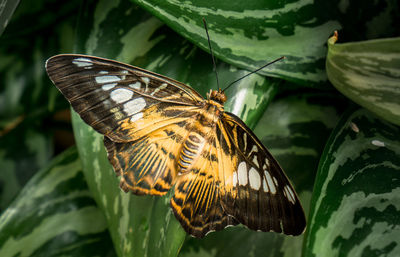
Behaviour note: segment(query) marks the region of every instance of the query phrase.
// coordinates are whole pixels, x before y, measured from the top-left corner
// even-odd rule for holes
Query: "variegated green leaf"
[[[169,199],[165,197],[136,196],[131,194],[125,193],[119,188],[119,181],[108,161],[103,142],[103,137],[81,121],[75,112],[73,118],[74,131],[77,138],[77,143],[81,156],[86,178],[91,189],[95,196],[97,202],[104,211],[117,254],[120,256],[175,256],[182,244],[185,237],[185,233],[180,227],[169,208]]]
[[[122,192],[119,187],[119,180],[116,176],[107,158],[103,142],[103,136],[95,132],[78,118],[74,112],[73,119],[74,130],[80,155],[82,159],[86,178],[97,202],[104,211],[118,256],[176,256],[186,236],[170,210],[168,198],[144,196],[140,197]],[[171,59],[172,54],[161,52],[166,47],[156,48],[162,40],[169,40],[165,32],[169,30],[159,21],[153,18],[136,6],[127,1],[116,2],[100,1],[85,9],[79,23],[86,25],[79,28],[78,35],[82,35],[77,43],[77,52],[84,53],[114,59],[152,70]],[[177,73],[179,67],[188,66],[181,61],[194,50],[181,40],[169,41],[172,46],[171,50],[179,53],[181,44],[186,44],[186,51],[182,51],[181,59],[176,62],[173,69],[167,69],[171,74],[162,73],[171,76]],[[114,29],[117,23],[120,30]],[[122,22],[114,23],[122,18]],[[178,72],[181,77],[186,75]]]
[[[239,83],[227,94],[228,100],[225,104],[225,110],[234,113],[239,117],[252,129],[254,129],[259,120],[262,116],[264,111],[267,107],[277,92],[279,87],[284,85],[284,81],[280,80],[281,79],[265,78],[253,74],[252,77],[242,81]],[[242,71],[234,75],[235,76],[245,73]],[[221,73],[221,70],[217,71]]]
[[[338,114],[346,103],[345,99],[338,95],[314,93],[304,95],[300,97],[286,97],[270,104],[254,131],[266,146],[281,164],[289,178],[293,182],[302,202],[304,208],[307,214],[309,208],[314,178],[321,152],[328,137],[339,118]],[[182,249],[181,257],[208,256],[228,257],[245,256],[283,256],[292,257],[301,256],[301,250],[304,236],[293,237],[272,233],[262,233],[251,231],[242,227],[234,227],[222,232],[214,233],[201,240],[195,239],[189,239]]]
[[[400,256],[400,250],[400,186],[400,128],[380,119],[365,109],[353,111],[348,112],[341,120],[333,132],[326,146],[320,163],[313,194],[307,239],[304,249],[305,257],[318,256]]]
[[[7,26],[15,10],[19,3],[19,0],[0,0],[0,37],[4,30]]]
[[[207,92],[211,89],[217,90],[218,86],[216,82],[215,74],[212,70],[212,60],[210,56],[171,30],[156,18],[152,17],[137,6],[132,4],[128,1],[122,1],[118,4],[103,0],[99,2],[96,8],[103,11],[92,20],[80,21],[87,26],[80,28],[82,35],[77,43],[77,52],[110,58],[150,70],[186,83],[194,88],[205,97]],[[255,124],[275,94],[282,81],[277,79],[267,79],[262,76],[255,74],[238,82],[227,90],[228,101],[226,105],[227,109],[249,121],[250,127]],[[218,74],[222,89],[231,82],[247,74],[247,70],[238,69],[234,66],[220,62],[217,66]],[[113,23],[116,16],[123,18],[125,22],[117,24]],[[92,26],[91,33],[85,31]],[[126,15],[121,17],[121,12]],[[119,30],[114,29],[117,25]],[[90,8],[89,13],[94,10]]]
[[[9,131],[3,130],[4,134],[0,136],[0,213],[7,207],[33,175],[47,164],[53,154],[52,140],[30,122],[24,122],[15,128],[13,128]]]
[[[62,101],[56,101],[62,98],[57,93],[55,88],[48,86],[52,84],[48,79],[43,64],[49,56],[59,53],[59,51],[71,51],[74,36],[73,31],[73,27],[76,23],[74,18],[81,1],[76,0],[69,1],[67,5],[60,6],[49,0],[39,0],[35,1],[22,1],[16,10],[5,32],[1,37],[0,52],[0,117],[1,115],[0,126],[1,129],[9,123],[21,118],[27,119],[31,118],[36,121],[42,118],[49,111],[53,111],[59,109],[58,104]],[[34,26],[27,26],[27,21],[34,21]],[[65,17],[61,22],[59,16]]]
[[[53,153],[54,143],[52,138],[54,130],[51,116],[55,110],[68,107],[57,104],[64,102],[56,100],[61,98],[54,87],[50,87],[51,83],[45,73],[44,63],[48,56],[57,53],[62,49],[71,49],[72,27],[75,23],[73,18],[70,14],[75,13],[80,1],[74,0],[63,6],[52,4],[52,0],[39,0],[35,1],[22,1],[9,21],[6,29],[0,38],[0,209],[4,209],[17,194],[34,173],[47,164]],[[2,19],[11,11],[11,7],[17,5],[19,1],[0,1],[0,30],[3,29]],[[26,26],[29,20],[35,20],[34,25]],[[55,14],[55,10],[65,18],[60,20],[59,16]]]
[[[104,216],[97,207],[85,182],[80,161],[76,149],[72,148],[59,156],[46,168],[37,173],[22,190],[18,197],[0,217],[0,257],[26,256],[115,256]]]
[[[326,40],[333,30],[343,29],[347,36],[355,39],[373,37],[384,35],[393,35],[393,28],[384,25],[390,23],[399,25],[399,6],[392,0],[373,2],[334,1],[334,0],[321,2],[308,0],[304,1],[267,1],[263,0],[245,1],[238,0],[226,1],[209,1],[143,0],[131,0],[139,4],[197,45],[204,49],[208,49],[207,39],[202,22],[203,16],[207,20],[214,51],[217,56],[227,62],[245,69],[254,70],[267,62],[285,55],[287,59],[261,71],[261,74],[283,78],[310,86],[309,82],[319,83],[326,80],[324,65],[326,54]],[[374,22],[368,23],[363,19],[352,19],[355,15],[368,18]]]
[[[334,36],[329,39],[328,44],[329,48],[326,66],[328,77],[334,86],[342,93],[357,103],[377,114],[383,118],[400,126],[400,37],[340,44],[334,44],[338,36]]]

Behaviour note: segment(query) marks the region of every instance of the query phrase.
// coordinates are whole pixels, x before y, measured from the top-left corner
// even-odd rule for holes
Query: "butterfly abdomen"
[[[203,148],[205,141],[203,137],[199,134],[195,132],[190,132],[188,136],[182,146],[182,147],[178,161],[178,165],[180,169],[181,173],[182,172],[189,170],[192,164],[197,158],[201,152]]]

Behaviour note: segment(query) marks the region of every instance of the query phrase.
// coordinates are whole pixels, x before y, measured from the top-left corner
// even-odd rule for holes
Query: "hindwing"
[[[189,170],[177,177],[174,194],[171,200],[171,205],[177,218],[188,233],[197,237],[202,237],[211,231],[220,230],[229,225],[236,225],[241,223],[254,230],[282,232],[289,235],[300,235],[305,229],[305,216],[299,200],[291,184],[277,162],[256,137],[239,118],[229,113],[223,113],[212,135],[205,139],[205,143],[199,158],[192,163]]]
[[[175,215],[182,225],[186,232],[196,237],[204,237],[208,232],[220,230],[229,225],[237,225],[238,223],[232,215],[227,215],[221,204],[224,190],[221,190],[222,183],[218,175],[218,165],[219,161],[217,158],[218,151],[215,147],[215,136],[207,139],[203,149],[197,160],[194,161],[188,171],[178,177],[175,187],[174,195],[171,199],[171,205]]]
[[[241,223],[254,230],[282,232],[291,235],[299,235],[304,231],[306,223],[303,209],[293,187],[286,176],[278,163],[258,139],[244,123],[234,115],[225,112],[218,125],[217,133],[219,138],[219,144],[220,158],[223,162],[219,167],[219,173],[225,185],[220,188],[224,188],[222,204],[227,215],[231,215]]]
[[[156,130],[137,140],[130,142],[119,143],[111,140],[105,136],[104,141],[108,154],[108,158],[118,176],[120,175],[120,187],[126,192],[130,191],[138,195],[165,195],[175,183],[177,177],[176,160],[178,158],[181,144],[183,140],[187,135],[186,129],[176,124],[172,124],[161,129]]]

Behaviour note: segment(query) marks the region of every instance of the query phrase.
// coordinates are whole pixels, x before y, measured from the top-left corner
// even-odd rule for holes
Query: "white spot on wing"
[[[247,146],[247,133],[244,133],[243,136],[244,146],[244,150],[246,150]]]
[[[258,162],[257,157],[255,154],[253,158],[253,163],[259,168],[260,167]]]
[[[266,163],[263,164],[263,169],[266,170],[268,168]]]
[[[77,58],[72,61],[72,63],[79,67],[88,67],[93,65],[93,64],[90,59],[84,58]]]
[[[110,94],[111,99],[116,102],[118,103],[122,103],[127,101],[128,100],[133,96],[133,92],[127,89],[122,88],[118,88],[118,89],[113,90]]]
[[[130,73],[126,70],[123,70],[119,73],[123,74],[125,74],[120,77],[124,80],[126,79],[126,74]]]
[[[106,75],[102,76],[97,76],[95,79],[97,83],[101,84],[108,83],[117,82],[121,80],[118,76],[112,75]]]
[[[134,83],[129,85],[129,87],[133,88],[134,89],[140,89],[141,87],[141,83],[140,82],[136,82]]]
[[[141,77],[141,79],[145,84],[146,88],[145,86],[145,92],[149,91],[148,90],[148,87],[150,80],[148,77]]]
[[[131,122],[135,122],[143,117],[143,113],[141,112],[134,114],[131,118]]]
[[[269,189],[266,182],[266,180],[264,177],[263,182],[263,188],[265,192],[269,192]]]
[[[247,167],[245,162],[243,160],[238,166],[238,179],[239,185],[247,185],[248,181],[247,172]]]
[[[253,145],[253,146],[250,153],[251,155],[253,152],[257,152],[258,150],[257,146],[255,145]]]
[[[164,89],[168,86],[167,85],[166,83],[163,83],[153,91],[150,95],[153,95],[159,91]]]
[[[283,193],[286,198],[288,198],[286,190],[286,189],[285,187]]]
[[[273,194],[277,193],[276,192],[276,188],[275,186],[272,178],[267,170],[264,171],[266,180],[270,191]]]
[[[286,191],[286,196],[291,203],[294,204],[295,204],[295,197],[294,193],[288,185],[287,184],[284,188],[285,193]]]
[[[232,175],[233,183],[233,187],[236,187],[237,185],[237,181],[238,183],[237,178],[237,172],[233,172],[233,177]]]
[[[150,80],[148,77],[141,77],[142,81],[146,84],[149,84]]]
[[[274,177],[272,177],[275,185],[278,186],[278,183],[276,178]]]
[[[260,175],[259,174],[252,166],[249,172],[249,181],[250,187],[254,189],[255,190],[259,190],[261,185]]]
[[[104,84],[102,87],[102,89],[106,91],[111,89],[115,87],[117,84],[118,83],[112,83],[110,84]]]
[[[139,97],[140,98],[137,98],[125,103],[124,106],[124,112],[128,114],[126,115],[133,115],[142,111],[146,104],[145,100],[143,98]]]

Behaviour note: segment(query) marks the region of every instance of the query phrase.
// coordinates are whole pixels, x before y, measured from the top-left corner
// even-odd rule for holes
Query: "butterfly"
[[[273,231],[290,235],[299,235],[304,231],[306,224],[304,212],[294,189],[278,163],[249,128],[236,115],[224,111],[223,103],[228,99],[221,89],[210,91],[206,100],[191,87],[167,77],[136,67],[115,61],[92,56],[69,54],[52,56],[46,63],[46,69],[49,77],[84,121],[98,132],[104,135],[104,144],[108,154],[108,158],[120,180],[120,188],[126,192],[130,191],[137,195],[152,195],[163,196],[173,187],[173,192],[170,202],[172,210],[186,232],[195,237],[204,237],[208,232],[220,230],[231,225],[243,224],[252,230],[263,231]]]

